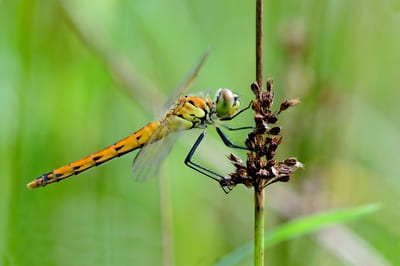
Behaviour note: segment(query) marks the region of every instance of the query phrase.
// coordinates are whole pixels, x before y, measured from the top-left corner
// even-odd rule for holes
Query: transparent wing
[[[161,164],[170,152],[180,134],[178,126],[177,124],[174,131],[179,131],[177,132],[169,132],[164,120],[160,125],[153,133],[148,141],[148,143],[142,147],[136,156],[132,164],[132,170],[134,181],[143,181],[158,175]],[[168,110],[175,105],[182,96],[186,94],[208,56],[210,52],[208,50],[200,60],[193,70],[189,74],[187,78],[177,88],[166,103],[163,109]]]
[[[187,93],[190,87],[197,76],[202,66],[206,60],[210,52],[211,51],[207,51],[202,57],[198,63],[194,68],[189,74],[185,80],[180,84],[167,101],[164,107],[164,110],[167,110],[176,103],[178,99]]]
[[[170,152],[173,146],[176,142],[181,132],[172,132],[164,136],[159,140],[152,143],[151,142],[152,141],[159,138],[158,134],[160,134],[163,130],[160,125],[152,135],[149,143],[140,149],[134,160],[132,164],[132,169],[133,179],[136,181],[144,181],[152,178],[158,176],[160,168],[163,162]]]

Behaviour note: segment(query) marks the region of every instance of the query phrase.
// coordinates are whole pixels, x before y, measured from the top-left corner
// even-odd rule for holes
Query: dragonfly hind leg
[[[218,182],[220,185],[223,191],[227,194],[232,190],[232,186],[231,186],[229,181],[226,177],[219,174],[196,163],[192,161],[192,158],[199,145],[205,136],[206,130],[204,130],[198,138],[186,157],[184,162],[187,166],[200,173]]]

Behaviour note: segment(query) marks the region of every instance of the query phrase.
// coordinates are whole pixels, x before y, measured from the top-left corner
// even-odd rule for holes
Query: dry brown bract
[[[249,150],[246,165],[240,158],[233,154],[229,154],[229,158],[237,170],[230,174],[229,185],[232,187],[238,184],[243,184],[249,187],[253,186],[259,191],[263,189],[267,186],[275,182],[285,182],[289,181],[292,174],[297,168],[304,167],[295,157],[288,158],[282,161],[278,161],[274,160],[275,153],[283,138],[280,134],[282,128],[278,126],[271,126],[278,122],[278,117],[281,112],[299,103],[299,99],[287,100],[282,102],[278,111],[272,112],[271,107],[273,103],[274,97],[272,90],[273,80],[268,78],[267,83],[266,90],[260,88],[255,81],[250,87],[257,98],[253,102],[252,107],[255,112],[254,118],[256,125],[255,129],[248,134],[245,144]]]

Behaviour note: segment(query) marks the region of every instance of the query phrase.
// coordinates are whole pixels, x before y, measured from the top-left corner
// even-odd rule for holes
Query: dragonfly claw
[[[225,193],[226,194],[228,194],[233,188],[232,184],[230,179],[222,178],[221,178],[219,182],[222,189]]]

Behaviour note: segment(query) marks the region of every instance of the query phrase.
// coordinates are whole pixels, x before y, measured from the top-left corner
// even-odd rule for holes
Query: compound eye
[[[238,103],[238,96],[228,89],[224,88],[225,89],[219,89],[216,95],[216,101],[215,99],[216,107],[216,112],[219,117],[224,117],[228,116],[232,113],[232,109],[234,109]]]

